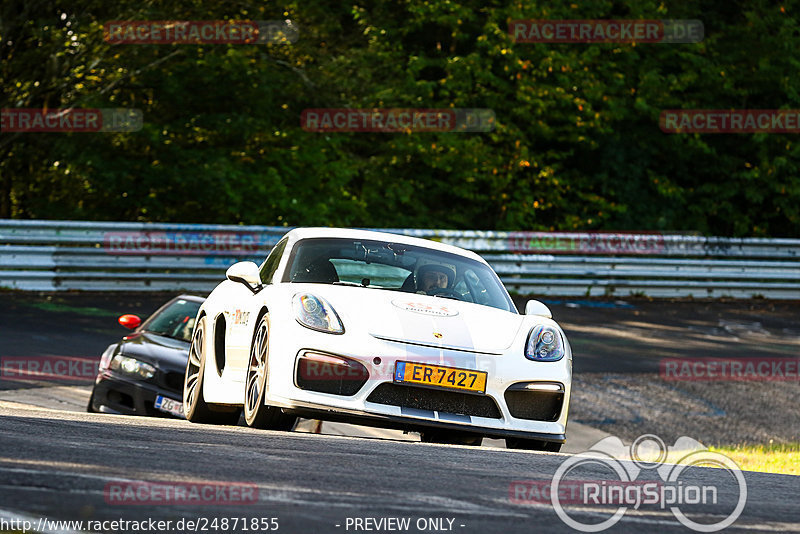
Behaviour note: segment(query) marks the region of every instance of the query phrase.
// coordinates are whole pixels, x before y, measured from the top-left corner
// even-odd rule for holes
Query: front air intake
[[[516,384],[507,388],[504,396],[511,416],[520,419],[551,422],[558,420],[561,413],[565,393],[563,385],[554,383],[540,383],[533,382]]]
[[[295,383],[298,388],[305,390],[344,396],[353,396],[362,388],[369,378],[369,374],[365,366],[357,361],[339,356],[310,352],[305,352],[298,356],[295,375]]]

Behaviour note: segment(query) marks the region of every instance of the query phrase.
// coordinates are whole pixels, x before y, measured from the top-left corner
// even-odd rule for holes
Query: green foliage
[[[135,133],[1,133],[0,138],[0,217],[382,227],[422,227],[524,230],[637,230],[690,231],[727,236],[800,236],[800,177],[795,137],[772,134],[664,134],[657,123],[662,109],[800,109],[796,78],[800,42],[794,6],[759,0],[748,2],[678,2],[590,0],[579,4],[501,3],[478,1],[377,0],[369,3],[291,2],[273,8],[254,1],[181,2],[180,12],[168,2],[7,0],[0,9],[2,107],[131,107],[143,110],[145,125]],[[302,110],[324,107],[492,108],[497,116],[497,129],[490,133],[315,133],[300,129]],[[513,19],[589,19],[702,19],[707,37],[698,44],[513,44],[507,22]],[[301,30],[293,45],[110,45],[103,40],[103,24],[110,20],[293,20]]]

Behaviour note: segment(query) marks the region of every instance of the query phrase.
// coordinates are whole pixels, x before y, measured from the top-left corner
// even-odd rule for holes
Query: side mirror
[[[141,324],[141,320],[138,316],[131,314],[127,314],[119,317],[118,322],[124,327],[132,330],[137,328]]]
[[[552,318],[552,314],[549,308],[543,303],[537,300],[529,300],[526,304],[525,311],[525,315],[532,315],[543,316],[547,318]]]
[[[255,290],[261,286],[261,282],[258,267],[255,263],[248,261],[236,263],[229,267],[226,273],[226,277],[231,281],[241,283],[247,286],[252,291],[256,292]]]

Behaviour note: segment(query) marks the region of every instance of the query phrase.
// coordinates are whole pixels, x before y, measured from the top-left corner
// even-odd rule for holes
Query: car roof
[[[418,246],[446,252],[471,258],[481,262],[486,263],[479,255],[469,250],[427,239],[408,236],[390,231],[382,231],[342,228],[320,227],[301,227],[290,230],[286,235],[294,242],[301,239],[314,238],[341,238],[386,241],[394,243]]]

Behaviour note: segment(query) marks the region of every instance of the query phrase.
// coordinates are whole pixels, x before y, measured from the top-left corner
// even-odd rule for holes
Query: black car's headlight
[[[103,371],[109,368],[110,362],[113,356],[117,351],[119,346],[116,344],[110,346],[102,353],[100,361],[98,367],[98,371]]]
[[[548,362],[557,361],[564,357],[566,351],[564,342],[560,333],[556,328],[548,326],[539,325],[533,328],[530,333],[527,342],[525,352],[526,358],[535,361]]]
[[[141,361],[134,358],[128,357],[121,354],[116,354],[111,360],[109,367],[112,371],[127,375],[144,379],[148,379],[154,376],[156,371],[155,367],[150,364]]]
[[[297,321],[302,325],[311,329],[323,332],[335,334],[344,334],[344,328],[338,316],[332,306],[324,299],[308,293],[298,293],[293,298],[293,310]]]

